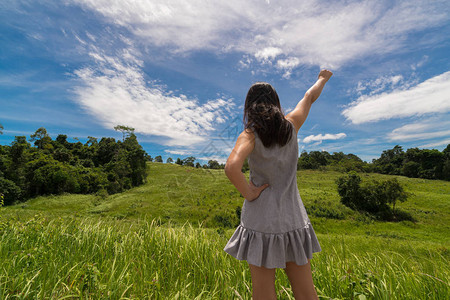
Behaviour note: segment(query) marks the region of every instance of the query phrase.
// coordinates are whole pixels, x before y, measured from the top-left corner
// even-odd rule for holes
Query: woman
[[[275,268],[283,268],[286,272],[296,299],[318,299],[313,282],[310,265],[312,253],[322,251],[299,194],[296,177],[298,154],[297,134],[306,119],[312,104],[317,100],[325,84],[333,74],[327,70],[323,70],[319,73],[317,82],[309,89],[293,111],[284,116],[282,112],[278,96],[274,88],[268,83],[255,83],[249,90],[245,101],[244,116],[244,131],[239,135],[235,146],[227,160],[225,170],[227,177],[245,198],[241,214],[240,224],[224,248],[226,252],[238,259],[247,261],[251,272],[253,295],[253,299],[276,299],[275,284]],[[249,182],[247,182],[241,168],[247,156],[250,169]]]

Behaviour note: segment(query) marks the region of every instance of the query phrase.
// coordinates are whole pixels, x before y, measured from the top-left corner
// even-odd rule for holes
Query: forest
[[[88,137],[88,141],[84,144],[79,141],[69,142],[66,135],[60,133],[54,140],[50,137],[45,128],[41,127],[27,140],[25,136],[16,136],[10,146],[0,145],[0,191],[4,196],[4,205],[12,204],[15,200],[22,201],[40,195],[70,193],[80,193],[84,194],[97,193],[101,195],[114,194],[142,184],[146,177],[146,154],[132,130],[123,130],[129,128],[122,126],[123,136],[123,140],[117,140],[105,136],[98,141],[95,137]]]

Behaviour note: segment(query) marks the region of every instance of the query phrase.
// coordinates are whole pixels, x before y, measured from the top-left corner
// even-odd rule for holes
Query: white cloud
[[[429,57],[430,56],[424,55],[420,61],[415,64],[411,65],[411,69],[413,70],[417,70],[416,69],[421,67],[428,61]]]
[[[352,103],[341,113],[354,124],[359,124],[394,118],[417,116],[432,113],[444,113],[450,111],[450,71],[429,79],[417,85],[405,90],[395,90],[389,93],[383,93],[375,95],[362,96]]]
[[[208,131],[215,130],[215,123],[222,123],[234,105],[233,101],[223,98],[209,100],[203,104],[199,104],[197,99],[191,99],[181,94],[176,96],[157,85],[148,87],[140,66],[144,64],[133,56],[127,49],[120,57],[111,57],[98,52],[91,53],[91,57],[96,61],[96,65],[80,69],[74,72],[83,84],[75,88],[76,101],[103,124],[107,128],[113,128],[116,124],[121,124],[134,127],[138,133],[156,135],[170,138],[165,145],[181,145],[186,146],[195,144],[205,140],[208,135]]]
[[[441,146],[445,146],[449,144],[450,144],[450,139],[444,139],[446,140],[437,141],[439,142],[434,142],[426,144],[419,146],[419,148],[431,148]]]
[[[296,67],[301,64],[300,60],[298,58],[294,57],[292,57],[285,59],[281,59],[277,61],[277,68],[281,70],[284,70],[283,78],[289,79],[292,73],[292,70]]]
[[[393,133],[400,134],[408,134],[416,132],[423,132],[423,131],[432,127],[432,124],[428,123],[411,123],[413,124],[408,124],[393,130]]]
[[[282,53],[282,51],[280,48],[272,47],[267,47],[255,53],[255,58],[261,61],[268,61],[274,58]]]
[[[76,34],[74,33],[75,38],[82,44],[85,45],[88,44]]]
[[[404,80],[402,75],[395,75],[393,76],[382,76],[370,81],[365,82],[359,81],[355,90],[360,96],[364,92],[369,95],[377,94],[387,89],[392,89],[396,87],[400,83]],[[404,83],[407,85],[410,83]]]
[[[250,66],[252,62],[252,59],[247,55],[245,55],[238,63],[238,68],[239,70],[248,69]]]
[[[440,137],[446,137],[450,136],[450,130],[446,130],[433,132],[424,132],[418,133],[402,134],[394,131],[388,135],[389,140],[394,141],[406,141],[419,140],[430,139]]]
[[[437,138],[448,138],[450,135],[450,130],[448,130],[450,122],[438,118],[436,119],[432,119],[416,123],[408,124],[395,129],[387,135],[388,140],[393,141],[410,141],[425,140],[429,140]]]
[[[392,76],[390,79],[391,83],[394,85],[398,84],[402,79],[403,81],[403,76],[401,75],[395,75],[397,76]]]
[[[191,151],[185,150],[181,149],[183,150],[171,150],[168,149],[164,150],[164,151],[171,154],[180,155],[186,155],[191,154]]]
[[[323,140],[335,140],[345,138],[347,135],[344,133],[339,133],[337,134],[329,134],[321,135],[323,134],[315,135],[311,135],[304,138],[303,141],[305,143],[318,142],[319,145]]]
[[[295,57],[291,57],[287,59],[278,60],[277,63],[277,67],[281,69],[291,69],[296,67],[301,63],[299,59]]]
[[[198,50],[220,51],[236,51],[263,59],[280,59],[283,66],[283,60],[297,59],[299,64],[318,65],[325,67],[337,68],[351,60],[369,55],[389,53],[400,50],[408,43],[408,34],[441,25],[448,19],[448,5],[446,1],[365,1],[357,2],[341,1],[337,2],[310,0],[302,1],[286,0],[271,2],[231,0],[227,1],[179,0],[168,1],[158,0],[111,1],[107,0],[71,0],[97,12],[110,22],[129,29],[142,43],[168,47],[174,52],[186,52]]]

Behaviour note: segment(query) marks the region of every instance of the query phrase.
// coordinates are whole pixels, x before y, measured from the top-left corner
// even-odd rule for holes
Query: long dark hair
[[[250,128],[254,129],[265,147],[270,147],[276,144],[283,146],[292,138],[292,124],[287,120],[285,118],[281,108],[279,98],[274,88],[269,83],[263,82],[257,82],[250,87],[246,97],[244,109],[244,116],[243,120],[245,129]]]

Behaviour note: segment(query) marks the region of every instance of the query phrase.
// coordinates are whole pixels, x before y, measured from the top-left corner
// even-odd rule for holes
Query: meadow
[[[209,170],[169,164],[148,163],[149,175],[145,184],[122,193],[111,195],[65,195],[38,197],[17,205],[0,208],[0,299],[251,299],[251,280],[246,262],[237,261],[222,250],[237,223],[243,199],[221,170]],[[298,171],[299,190],[323,250],[312,258],[313,277],[320,299],[448,299],[450,295],[449,247],[450,243],[450,182],[396,177],[410,194],[409,201],[397,205],[399,209],[412,215],[415,221],[381,222],[347,208],[340,204],[334,180],[342,173],[328,171]],[[287,278],[282,270],[277,270],[276,285],[279,299],[293,299]],[[390,176],[375,174],[360,174],[363,178],[380,180]]]

